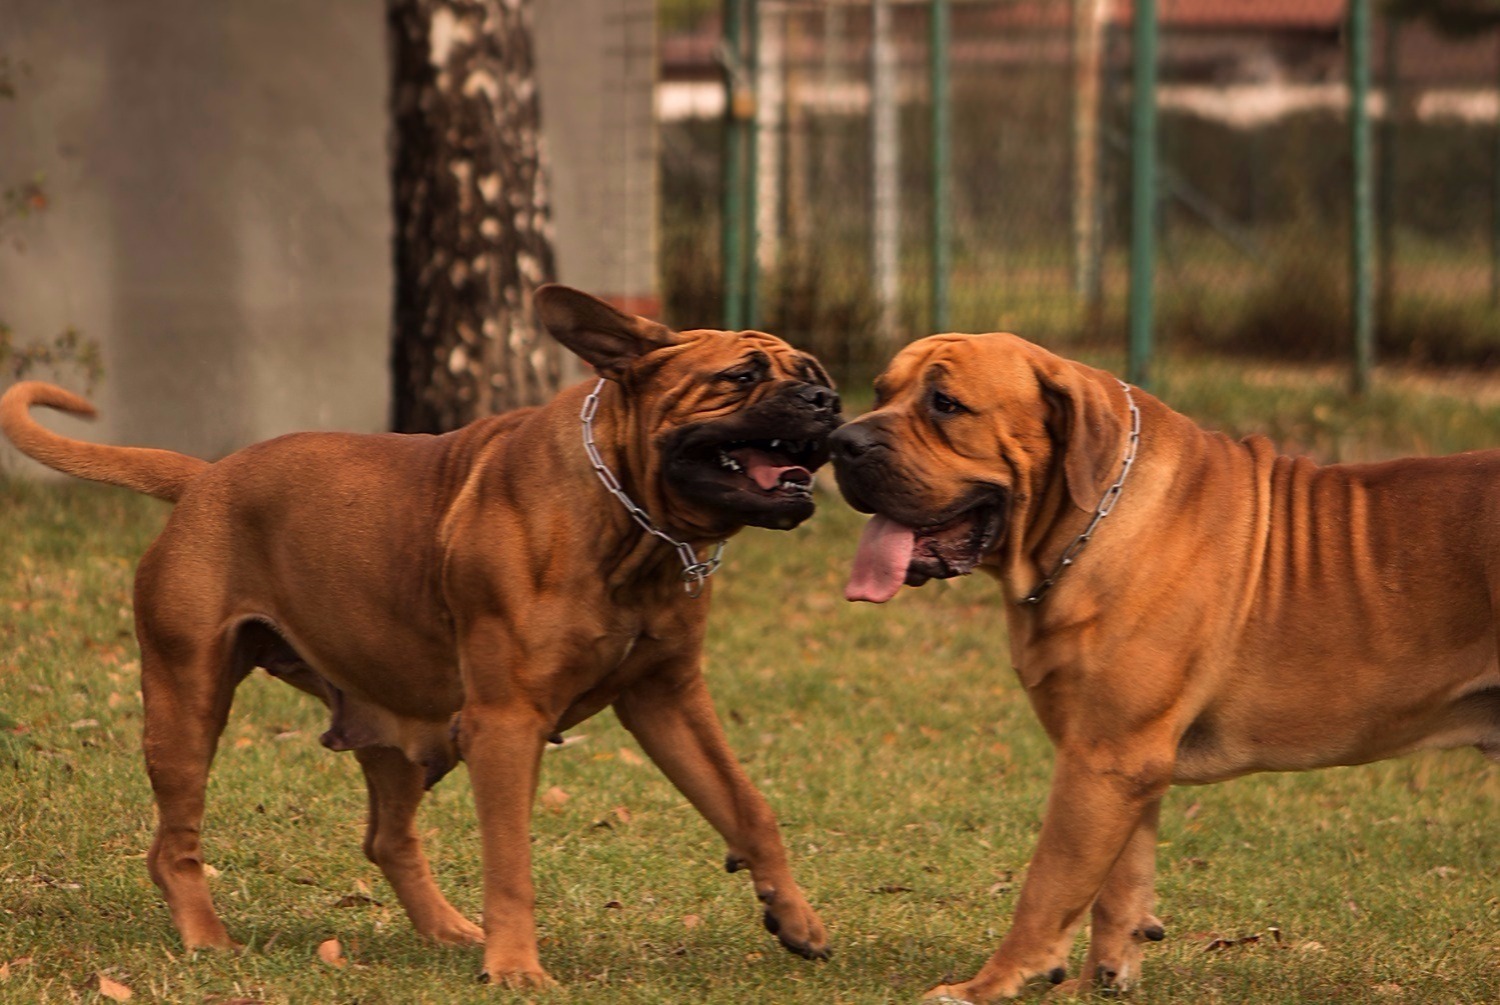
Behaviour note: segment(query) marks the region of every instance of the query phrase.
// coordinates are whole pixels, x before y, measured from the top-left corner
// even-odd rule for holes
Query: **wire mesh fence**
[[[750,122],[749,197],[736,210],[747,232],[750,322],[817,350],[845,375],[859,377],[887,360],[894,345],[934,330],[935,296],[946,282],[946,328],[1014,331],[1045,344],[1124,345],[1129,263],[1133,8],[1120,0],[952,0],[946,33],[932,33],[935,3],[746,0],[747,58],[725,53],[724,0],[680,0],[666,7],[662,44],[663,288],[672,320],[699,324],[725,317],[726,123]],[[1344,0],[1159,0],[1154,333],[1164,350],[1247,353],[1281,359],[1338,359],[1351,351],[1351,165],[1348,5]],[[1500,30],[1482,3],[1377,3],[1371,33],[1376,331],[1379,359],[1481,366],[1500,361],[1496,202],[1500,176]],[[944,109],[951,127],[946,149],[934,148],[934,120]],[[943,246],[952,254],[934,289],[933,253]],[[948,182],[948,212],[933,214],[938,179]],[[934,60],[946,61],[946,91],[934,90]],[[726,56],[742,94],[726,97]],[[1479,11],[1464,20],[1439,16],[1454,6]]]

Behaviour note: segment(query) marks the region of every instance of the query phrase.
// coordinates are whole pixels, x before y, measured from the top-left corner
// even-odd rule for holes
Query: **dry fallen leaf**
[[[619,748],[619,757],[622,762],[628,765],[635,766],[643,765],[646,761],[640,755],[630,748],[624,747]]]
[[[11,969],[9,961],[0,964],[0,981],[5,981],[9,979],[11,975]]]
[[[317,955],[324,963],[337,969],[343,969],[347,964],[347,959],[344,955],[342,947],[338,939],[334,938],[321,942],[317,948]]]
[[[569,801],[570,797],[568,793],[560,787],[554,785],[544,792],[541,798],[542,804],[548,809],[554,812],[560,812],[565,804]]]
[[[1205,951],[1215,951],[1242,946],[1259,944],[1262,936],[1258,933],[1235,938],[1216,937],[1205,946]]]
[[[623,824],[629,824],[633,817],[631,812],[626,806],[617,806],[612,811],[613,815]]]
[[[97,974],[100,995],[111,1000],[120,1002],[129,1001],[133,996],[133,991],[127,986],[111,979],[103,974]]]
[[[702,918],[695,914],[689,914],[683,918],[683,923],[686,928],[691,929],[699,926],[702,922]]]

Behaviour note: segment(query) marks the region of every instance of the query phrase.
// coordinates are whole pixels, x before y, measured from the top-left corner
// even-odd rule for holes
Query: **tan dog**
[[[1452,457],[1321,467],[1304,458],[1280,457],[1263,437],[1237,441],[1202,429],[1146,393],[1007,334],[934,336],[905,348],[876,382],[877,407],[830,438],[840,487],[852,506],[875,515],[864,532],[847,592],[850,599],[883,602],[907,585],[983,569],[999,581],[1005,600],[1013,666],[1056,750],[1055,771],[1040,838],[1007,936],[973,980],[932,990],[928,996],[979,1003],[1014,996],[1033,975],[1061,981],[1074,933],[1092,907],[1084,980],[1127,988],[1139,977],[1142,942],[1163,938],[1154,910],[1154,861],[1159,803],[1169,785],[1207,783],[1253,772],[1363,763],[1425,748],[1473,745],[1500,760],[1500,680],[1496,632],[1500,576],[1500,450]]]
[[[326,702],[332,717],[323,745],[355,752],[368,784],[370,807],[364,851],[385,873],[419,933],[441,942],[484,942],[483,978],[520,986],[551,983],[537,956],[528,825],[542,751],[548,739],[610,705],[652,758],[727,841],[729,871],[748,867],[769,928],[789,950],[810,958],[827,956],[826,932],[792,877],[774,816],[730,752],[700,673],[712,560],[699,558],[745,524],[788,529],[812,514],[811,473],[826,457],[826,436],[839,422],[838,399],[817,361],[762,332],[671,331],[566,287],[540,289],[537,312],[553,334],[607,378],[587,406],[594,381],[565,391],[547,406],[483,419],[447,436],[296,434],[248,447],[212,465],[168,451],[96,446],[51,434],[27,416],[33,403],[91,415],[87,402],[45,383],[19,384],[0,398],[0,426],[21,450],[56,469],[176,501],[170,520],[137,568],[135,610],[141,652],[145,756],[160,820],[147,863],[187,947],[234,947],[210,900],[199,837],[209,766],[237,684],[255,665]],[[434,884],[413,819],[422,794],[460,759],[471,774],[482,835],[484,931],[451,907]],[[652,527],[649,532],[602,482],[585,440]]]

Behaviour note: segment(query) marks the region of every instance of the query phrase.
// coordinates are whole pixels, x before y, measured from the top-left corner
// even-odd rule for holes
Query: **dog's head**
[[[1011,334],[932,336],[906,347],[875,382],[876,408],[833,434],[831,446],[840,489],[852,507],[874,515],[864,531],[846,596],[883,603],[902,586],[965,574],[994,556],[1021,530],[1054,487],[1054,498],[1090,512],[1097,506],[1118,463],[1126,430],[1118,414],[1125,409],[1117,383],[1103,372],[1061,358]]]
[[[812,475],[828,458],[827,436],[842,422],[839,398],[819,361],[771,335],[756,331],[672,330],[656,322],[627,314],[600,300],[564,286],[550,285],[538,289],[535,300],[539,316],[553,336],[592,366],[600,376],[620,384],[635,415],[634,429],[644,442],[624,445],[644,469],[630,472],[638,479],[659,484],[675,527],[718,535],[745,525],[792,529],[813,514]]]

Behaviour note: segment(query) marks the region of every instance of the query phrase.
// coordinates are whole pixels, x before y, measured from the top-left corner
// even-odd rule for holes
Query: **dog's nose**
[[[876,444],[876,439],[869,427],[862,423],[847,423],[829,435],[828,443],[832,456],[836,461],[840,460],[851,461],[861,456]]]
[[[837,411],[840,403],[839,396],[830,388],[814,384],[809,384],[797,389],[795,393],[797,397],[817,410],[826,411]]]

